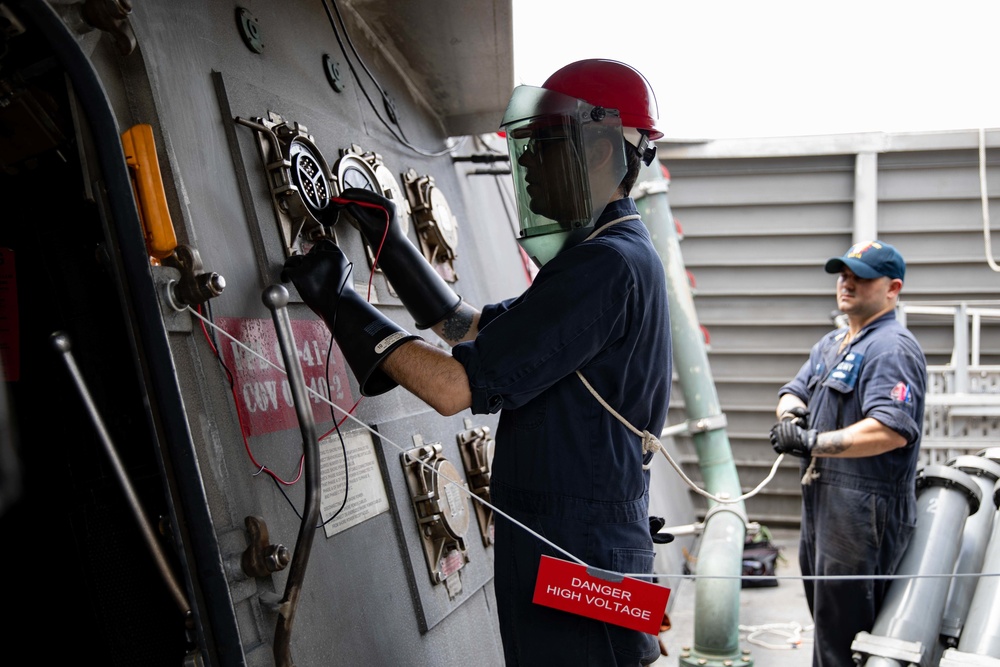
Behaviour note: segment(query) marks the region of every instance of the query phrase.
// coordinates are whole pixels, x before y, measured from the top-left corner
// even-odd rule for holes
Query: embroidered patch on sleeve
[[[890,396],[893,400],[908,404],[912,402],[912,393],[908,385],[904,382],[900,382],[894,386],[890,393]]]

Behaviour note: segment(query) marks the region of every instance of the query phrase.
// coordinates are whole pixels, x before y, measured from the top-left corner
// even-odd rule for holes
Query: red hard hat
[[[588,59],[574,62],[553,73],[541,87],[582,100],[592,105],[618,110],[622,126],[648,131],[650,141],[660,139],[664,134],[656,128],[658,109],[654,93],[649,83],[642,74],[630,66],[617,61],[602,59]]]

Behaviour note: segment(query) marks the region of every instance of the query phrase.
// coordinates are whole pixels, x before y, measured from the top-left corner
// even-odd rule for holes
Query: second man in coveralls
[[[893,574],[901,561],[916,523],[915,473],[922,430],[926,384],[926,361],[917,340],[897,321],[895,312],[905,273],[905,261],[894,247],[878,240],[855,244],[843,256],[829,259],[825,271],[837,274],[837,303],[849,326],[829,333],[812,348],[810,356],[794,379],[779,390],[778,423],[770,431],[774,450],[803,457],[802,516],[799,560],[803,575],[855,575],[860,580],[804,580],[806,596],[815,623],[813,667],[854,667],[851,645],[858,631],[871,631],[890,581],[863,577]]]

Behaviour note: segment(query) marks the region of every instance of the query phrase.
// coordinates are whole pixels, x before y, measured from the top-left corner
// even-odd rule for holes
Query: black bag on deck
[[[742,563],[742,574],[756,576],[774,576],[776,561],[780,555],[780,547],[775,545],[768,539],[757,541],[749,540],[745,542]],[[778,586],[778,579],[744,579],[740,582],[743,588],[766,587],[773,587]]]

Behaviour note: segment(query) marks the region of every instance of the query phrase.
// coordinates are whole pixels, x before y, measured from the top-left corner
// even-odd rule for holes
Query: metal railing
[[[940,303],[900,304],[898,317],[905,326],[910,315],[951,318],[953,325],[953,348],[948,364],[928,365],[928,382],[921,456],[922,465],[944,463],[957,456],[973,453],[992,447],[1000,447],[1000,365],[981,364],[983,358],[1000,354],[1000,350],[984,350],[982,334],[984,326],[1000,325],[1000,302],[973,303],[961,301]]]

